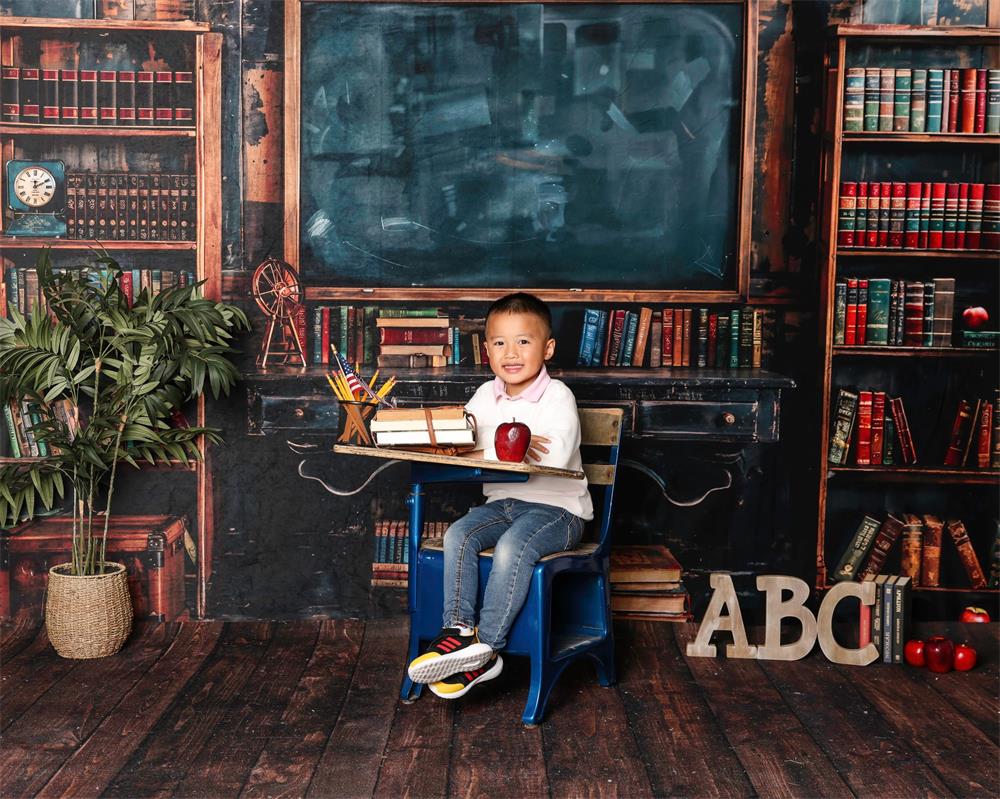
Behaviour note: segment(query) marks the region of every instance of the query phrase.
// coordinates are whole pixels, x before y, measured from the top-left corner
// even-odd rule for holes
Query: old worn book
[[[944,523],[939,517],[931,514],[923,514],[923,528],[924,532],[922,544],[920,585],[926,587],[938,587],[940,583],[940,560]]]
[[[624,595],[612,593],[611,598],[611,606],[613,611],[653,613],[674,613],[686,611],[688,603],[688,593],[682,589],[680,591],[669,594],[657,595]]]
[[[375,421],[402,420],[426,420],[426,411],[430,412],[431,417],[434,421],[450,419],[465,420],[465,409],[461,406],[445,406],[427,409],[421,408],[387,408],[378,410],[375,417]]]
[[[947,526],[948,531],[951,536],[970,581],[971,587],[975,589],[981,589],[987,587],[987,582],[978,558],[973,547],[967,531],[963,522],[957,519],[948,521]]]
[[[904,526],[901,539],[901,574],[911,578],[915,584],[919,584],[921,574],[922,556],[923,524],[920,516],[910,513],[904,513]]]
[[[382,328],[394,328],[398,327],[405,328],[427,327],[432,328],[448,328],[450,320],[449,317],[391,317],[379,316],[375,321],[376,326]],[[386,312],[383,310],[379,310],[380,314]]]
[[[677,590],[682,588],[682,584],[679,580],[675,580],[654,582],[619,582],[612,579],[611,586],[611,590],[616,593],[624,594],[631,593],[641,593],[645,594],[659,592],[668,592]]]
[[[838,393],[837,401],[835,405],[835,416],[832,423],[832,429],[828,457],[828,461],[835,465],[846,465],[851,436],[857,411],[858,399],[858,393],[841,387]]]
[[[879,574],[894,543],[899,536],[903,528],[903,522],[889,513],[881,525],[873,543],[868,560],[861,574],[861,580],[868,576]]]
[[[850,581],[855,579],[862,563],[870,550],[880,527],[879,521],[873,517],[865,516],[857,528],[848,547],[844,552],[833,574],[833,581]]]
[[[677,581],[681,579],[681,566],[665,545],[632,545],[613,547],[611,552],[610,575],[612,583],[628,582],[643,583]]]
[[[873,392],[862,389],[859,394],[855,459],[856,464],[860,466],[866,466],[871,464],[872,428]]]

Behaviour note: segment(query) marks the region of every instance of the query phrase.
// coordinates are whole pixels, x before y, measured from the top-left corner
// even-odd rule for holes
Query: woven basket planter
[[[85,659],[104,657],[119,652],[131,631],[133,615],[125,567],[121,564],[105,562],[104,567],[111,569],[102,575],[78,576],[70,574],[71,564],[60,564],[50,568],[45,607],[45,621],[49,640],[59,655],[66,658]]]

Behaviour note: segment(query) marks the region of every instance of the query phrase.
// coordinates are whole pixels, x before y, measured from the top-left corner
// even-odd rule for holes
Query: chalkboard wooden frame
[[[738,171],[736,237],[736,290],[630,290],[584,286],[577,288],[532,288],[532,292],[550,302],[626,303],[639,302],[674,303],[682,302],[715,303],[734,303],[748,299],[750,276],[750,233],[752,210],[757,49],[758,0],[644,0],[650,3],[672,4],[737,5],[743,8],[743,81],[741,96],[740,162]],[[300,262],[301,156],[301,112],[302,4],[335,3],[349,0],[286,0],[284,19],[284,212],[284,259],[298,268]],[[337,302],[363,300],[370,303],[387,302],[437,303],[441,302],[490,301],[519,286],[481,287],[381,287],[306,285],[304,294],[307,301]],[[522,3],[526,0],[433,0],[440,5],[507,2]],[[606,3],[610,0],[545,0],[549,3]],[[429,0],[394,0],[401,3],[424,2]],[[384,0],[351,0],[355,2],[388,2]]]

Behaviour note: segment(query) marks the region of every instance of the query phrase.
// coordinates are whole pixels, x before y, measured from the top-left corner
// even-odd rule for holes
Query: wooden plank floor
[[[405,619],[379,621],[201,622],[139,626],[119,656],[93,661],[64,661],[49,647],[43,628],[22,621],[3,626],[0,656],[0,796],[7,797],[507,797],[902,797],[935,796],[990,797],[1000,795],[998,625],[954,625],[945,631],[978,647],[982,662],[972,673],[940,675],[900,666],[839,667],[818,653],[795,663],[687,659],[683,649],[696,633],[695,626],[633,622],[616,625],[620,678],[614,689],[599,688],[588,663],[571,666],[553,692],[545,724],[529,730],[519,722],[529,683],[527,663],[511,657],[502,677],[452,703],[429,694],[409,706],[396,701],[406,637]]]

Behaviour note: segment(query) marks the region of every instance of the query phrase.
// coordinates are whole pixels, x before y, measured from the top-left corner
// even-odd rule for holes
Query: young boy
[[[500,654],[510,629],[527,596],[533,566],[545,555],[575,547],[581,538],[585,521],[594,517],[587,481],[534,475],[525,483],[484,483],[485,504],[474,508],[447,530],[444,541],[444,628],[425,653],[411,661],[407,672],[414,682],[429,683],[434,694],[446,698],[459,698],[478,683],[497,677],[504,667]],[[555,352],[550,313],[544,302],[525,292],[503,297],[491,305],[486,318],[486,341],[490,367],[496,378],[480,387],[465,407],[477,420],[479,449],[469,455],[497,460],[493,443],[496,428],[503,422],[520,421],[532,431],[527,460],[550,466],[582,471],[580,424],[574,396],[565,384],[549,377],[544,364]],[[479,552],[494,546],[493,564],[476,627],[475,605],[477,594]]]

